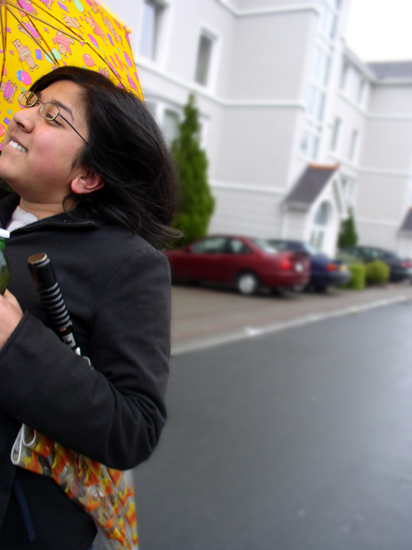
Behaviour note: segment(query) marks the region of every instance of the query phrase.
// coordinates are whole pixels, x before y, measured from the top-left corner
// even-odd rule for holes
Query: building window
[[[350,68],[348,63],[345,62],[342,68],[340,83],[340,88],[343,92],[346,89],[348,81],[349,71]]]
[[[323,117],[325,101],[325,94],[319,89],[311,84],[309,90],[307,104],[307,114],[309,115],[318,121],[322,121]]]
[[[209,35],[204,32],[203,31],[199,38],[197,57],[195,75],[195,81],[199,84],[206,86],[208,85],[210,78],[210,69],[211,65],[212,53],[214,43],[214,39]]]
[[[342,121],[341,119],[337,117],[334,122],[332,133],[331,145],[330,147],[331,151],[336,151],[338,145],[340,129],[341,127]]]
[[[179,114],[174,111],[166,108],[163,115],[162,128],[163,135],[168,146],[170,147],[174,139],[177,137],[179,128]]]
[[[307,158],[311,160],[316,160],[318,152],[319,142],[319,136],[315,133],[305,128],[303,135],[301,143],[301,154]]]
[[[159,36],[162,13],[164,9],[164,6],[154,0],[144,0],[143,7],[142,23],[139,49],[139,53],[151,60],[155,60],[157,56],[157,52],[159,40]]]
[[[328,3],[324,1],[321,5],[321,14],[319,24],[319,29],[320,33],[324,35],[328,40],[333,40],[336,34],[337,20],[337,16],[334,9],[330,7]]]
[[[330,68],[330,64],[331,60],[330,56],[324,49],[316,45],[314,58],[313,62],[312,75],[313,80],[326,87],[328,84]]]
[[[351,139],[349,154],[349,159],[354,162],[356,155],[357,151],[359,134],[358,130],[353,130],[352,134]]]

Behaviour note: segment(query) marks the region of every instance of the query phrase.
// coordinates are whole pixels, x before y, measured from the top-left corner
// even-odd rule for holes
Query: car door
[[[224,264],[224,274],[225,282],[230,283],[234,283],[239,273],[243,271],[255,271],[253,263],[253,250],[245,243],[241,239],[235,238],[228,238],[227,247],[227,255]]]
[[[218,282],[224,282],[224,268],[227,246],[227,237],[215,236],[217,237],[208,237],[198,241],[193,244],[191,250],[191,275],[194,280],[200,280]]]

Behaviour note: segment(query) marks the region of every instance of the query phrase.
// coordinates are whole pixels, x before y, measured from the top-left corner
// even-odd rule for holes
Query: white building
[[[176,133],[177,125],[190,92],[195,92],[202,119],[202,139],[210,161],[209,178],[216,205],[209,232],[226,232],[265,237],[293,238],[311,241],[327,252],[334,254],[340,221],[347,216],[348,207],[353,207],[361,243],[387,247],[412,257],[412,220],[408,218],[412,184],[412,63],[365,64],[346,48],[342,37],[349,0],[262,0],[106,0],[106,4],[132,27],[132,44],[146,101],[170,141]]]

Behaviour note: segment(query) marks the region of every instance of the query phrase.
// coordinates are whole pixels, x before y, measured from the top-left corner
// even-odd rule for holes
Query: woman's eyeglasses
[[[53,103],[47,102],[46,103],[41,101],[34,92],[26,91],[21,94],[18,101],[22,108],[30,108],[40,104],[39,113],[45,120],[50,121],[54,120],[59,116],[73,129],[86,144],[89,144],[78,131],[74,127],[60,112],[59,108],[55,105]]]

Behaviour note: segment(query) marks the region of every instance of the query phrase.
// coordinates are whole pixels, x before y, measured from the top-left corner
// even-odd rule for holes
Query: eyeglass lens
[[[23,106],[30,107],[30,106],[34,106],[37,101],[37,95],[32,92],[24,92],[20,95],[19,99],[19,103]]]
[[[50,103],[43,103],[39,109],[40,114],[46,119],[51,121],[52,120],[53,120],[58,116],[59,112],[58,108],[54,105]]]

